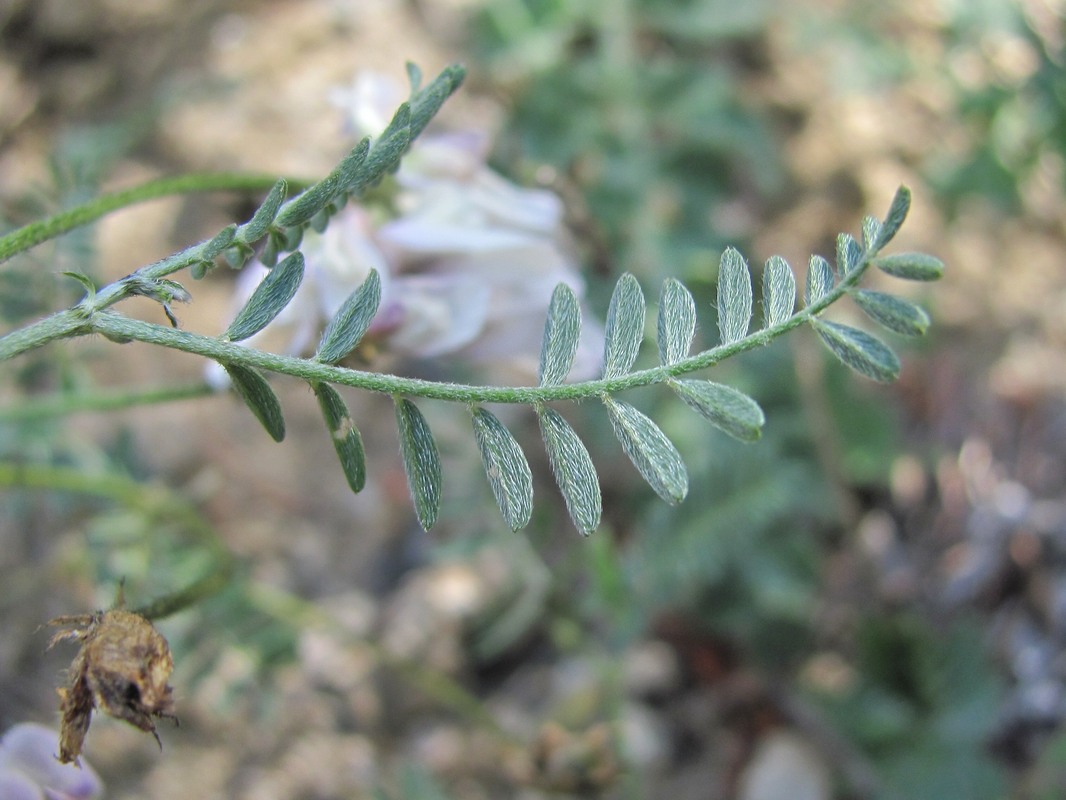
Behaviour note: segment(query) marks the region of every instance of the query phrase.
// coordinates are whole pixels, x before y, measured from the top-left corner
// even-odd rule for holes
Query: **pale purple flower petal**
[[[59,736],[55,730],[35,723],[21,723],[9,729],[0,741],[0,797],[37,800],[46,797],[50,800],[88,800],[101,794],[103,785],[95,772],[83,761],[81,767],[59,763],[55,756],[59,749]],[[27,794],[27,784],[34,793]]]

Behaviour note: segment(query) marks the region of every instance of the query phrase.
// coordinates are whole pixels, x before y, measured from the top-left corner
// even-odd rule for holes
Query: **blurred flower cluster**
[[[561,200],[551,192],[518,187],[487,167],[488,137],[477,131],[426,133],[413,144],[396,176],[398,188],[392,212],[384,218],[379,209],[350,204],[335,216],[324,233],[306,232],[301,248],[305,258],[305,279],[293,300],[273,324],[293,327],[289,352],[302,353],[314,345],[318,332],[373,268],[379,272],[383,299],[368,335],[392,355],[420,358],[454,356],[473,364],[505,367],[510,377],[525,381],[536,375],[545,316],[555,285],[566,282],[581,298],[585,289],[566,235]],[[335,90],[331,98],[346,114],[348,128],[355,138],[380,133],[403,98],[401,87],[381,75],[363,73],[347,88]],[[586,322],[571,379],[594,378],[600,367],[604,331],[595,322]],[[244,268],[237,285],[237,302],[242,306],[268,270],[255,261]]]
[[[86,800],[101,796],[103,784],[89,765],[60,764],[55,755],[59,750],[59,736],[56,731],[36,723],[20,723],[9,729],[0,740],[0,799],[5,800]]]

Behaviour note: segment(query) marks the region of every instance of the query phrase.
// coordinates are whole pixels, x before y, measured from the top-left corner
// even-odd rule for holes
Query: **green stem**
[[[56,313],[44,319],[0,337],[0,362],[9,359],[58,339],[78,335],[83,335],[91,332],[87,324],[87,314],[78,308],[74,308]]]
[[[106,412],[141,406],[196,398],[212,394],[215,390],[205,382],[182,386],[89,393],[61,392],[33,397],[27,402],[0,409],[0,423],[29,422],[82,412]]]
[[[239,173],[194,174],[158,179],[96,198],[86,203],[26,225],[0,237],[0,265],[16,255],[44,242],[92,222],[112,212],[143,202],[167,196],[200,192],[229,191],[256,192],[269,190],[277,180],[276,176]],[[288,184],[298,188],[310,184],[305,181],[290,179]]]

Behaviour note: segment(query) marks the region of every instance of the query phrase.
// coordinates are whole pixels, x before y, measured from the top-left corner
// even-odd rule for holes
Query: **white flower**
[[[325,323],[374,268],[382,278],[382,303],[369,331],[393,354],[425,358],[455,356],[475,363],[505,365],[514,377],[527,380],[535,376],[544,322],[552,293],[558,283],[567,283],[580,298],[585,288],[566,236],[561,200],[548,191],[518,187],[487,167],[488,138],[474,131],[424,135],[414,142],[397,175],[396,217],[374,225],[367,210],[351,203],[333,219],[323,234],[306,233],[301,249],[305,258],[305,277],[296,297],[273,324],[294,326],[290,352],[307,352]],[[334,93],[334,101],[345,108],[350,125],[360,133],[378,133],[402,94],[397,86],[374,76],[359,76],[349,89]],[[587,318],[571,379],[587,379],[599,373],[603,342],[603,330]],[[261,265],[247,266],[238,283],[238,301],[243,304],[267,271]]]

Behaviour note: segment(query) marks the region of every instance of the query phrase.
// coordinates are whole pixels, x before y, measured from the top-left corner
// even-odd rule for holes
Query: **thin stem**
[[[350,386],[381,393],[468,403],[536,404],[561,400],[577,400],[613,394],[629,389],[662,383],[668,379],[709,367],[735,355],[767,344],[792,329],[804,324],[840,298],[859,280],[866,267],[865,263],[855,269],[821,300],[805,308],[778,325],[757,331],[738,341],[707,350],[673,364],[636,371],[620,377],[545,387],[493,387],[430,381],[349,369],[321,363],[313,360],[268,353],[214,338],[128,318],[111,312],[93,313],[88,323],[89,330],[119,341],[131,340],[159,345],[200,355],[225,363],[233,363],[307,380]],[[4,353],[4,340],[0,338],[0,361]]]
[[[216,392],[206,382],[172,387],[154,387],[148,389],[85,393],[61,392],[33,397],[27,402],[0,409],[0,422],[30,422],[82,412],[106,412],[141,406],[198,398]]]
[[[276,176],[246,173],[191,174],[154,180],[96,198],[86,203],[29,224],[0,237],[0,265],[14,256],[46,241],[93,222],[110,213],[139,203],[167,196],[200,192],[228,191],[253,192],[269,190],[277,180]],[[289,178],[289,185],[299,188],[310,184],[307,181]]]

